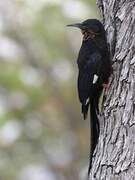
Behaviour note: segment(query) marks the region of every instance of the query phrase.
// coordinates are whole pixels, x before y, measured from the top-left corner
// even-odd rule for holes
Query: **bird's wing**
[[[97,52],[93,53],[93,54],[89,56],[89,58],[83,68],[79,70],[78,81],[78,93],[80,101],[83,105],[86,105],[88,102],[89,96],[90,98],[90,94],[92,91],[93,85],[96,84],[97,81],[99,77],[98,77],[100,73],[101,64],[102,62],[101,58],[101,54]]]

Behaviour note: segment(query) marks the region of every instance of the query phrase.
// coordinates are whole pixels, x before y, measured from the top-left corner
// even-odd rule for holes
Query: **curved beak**
[[[76,27],[81,29],[82,28],[82,24],[80,23],[76,23],[74,24],[70,24],[66,26],[69,27]]]

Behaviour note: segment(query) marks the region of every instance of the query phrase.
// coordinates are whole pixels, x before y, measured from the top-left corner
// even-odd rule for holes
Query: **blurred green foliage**
[[[77,67],[76,63],[77,53],[81,44],[81,36],[79,31],[74,29],[68,29],[66,25],[73,22],[77,22],[89,18],[98,17],[95,0],[86,1],[78,0],[71,0],[67,1],[57,0],[41,0],[37,1],[31,0],[6,0],[0,3],[0,160],[0,180],[65,180],[82,180],[86,174],[88,164],[89,148],[89,125],[88,121],[81,121],[80,107],[78,100],[76,87],[77,71]]]

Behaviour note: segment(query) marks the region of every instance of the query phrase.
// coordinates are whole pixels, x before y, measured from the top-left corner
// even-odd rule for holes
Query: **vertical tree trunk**
[[[89,176],[89,180],[135,180],[135,0],[98,0],[98,5],[102,13],[108,40],[110,46],[113,64],[114,71],[110,81],[110,87],[108,92],[106,101],[104,107],[103,113],[100,119],[100,128],[101,128],[99,140],[93,160],[93,165]]]

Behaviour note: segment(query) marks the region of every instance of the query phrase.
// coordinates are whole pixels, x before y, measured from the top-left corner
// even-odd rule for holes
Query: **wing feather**
[[[94,75],[96,74],[98,77],[100,74],[100,69],[102,61],[101,60],[101,55],[98,53],[93,53],[89,58],[88,60],[82,69],[79,69],[78,82],[78,93],[80,101],[83,105],[86,104],[87,99],[90,97],[93,89],[93,85]]]

